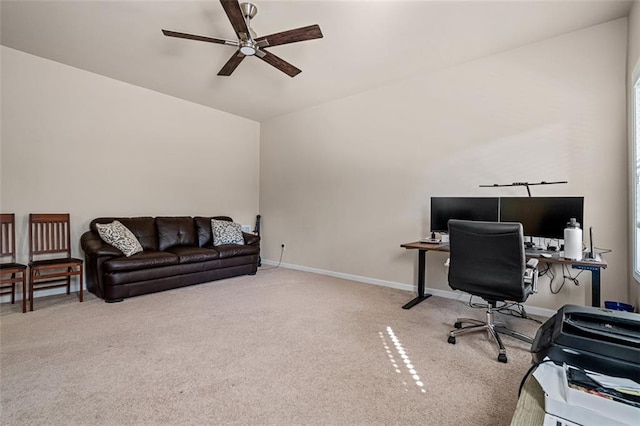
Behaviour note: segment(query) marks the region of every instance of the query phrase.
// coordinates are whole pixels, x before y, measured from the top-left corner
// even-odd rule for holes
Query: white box
[[[540,384],[545,394],[545,412],[585,426],[598,426],[602,425],[615,426],[637,426],[640,415],[640,409],[621,403],[567,387],[565,373],[563,367],[550,362],[539,365],[533,375]]]

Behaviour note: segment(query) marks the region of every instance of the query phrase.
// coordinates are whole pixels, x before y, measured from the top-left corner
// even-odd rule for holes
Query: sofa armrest
[[[82,235],[80,240],[82,248],[85,254],[85,280],[87,289],[95,294],[100,298],[104,298],[103,279],[103,275],[102,266],[105,261],[115,257],[120,257],[124,256],[121,251],[103,241],[96,232],[88,231]]]
[[[92,231],[86,231],[81,237],[81,246],[86,256],[90,257],[105,256],[122,256],[123,254],[121,251],[103,241],[97,234]]]
[[[252,233],[247,233],[243,232],[244,241],[246,245],[259,245],[260,241],[260,236]]]

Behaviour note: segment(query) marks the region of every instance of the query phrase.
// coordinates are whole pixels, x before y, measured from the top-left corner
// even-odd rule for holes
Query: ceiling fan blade
[[[190,34],[172,31],[163,29],[162,31],[165,36],[181,38],[200,41],[215,43],[221,44],[225,44],[238,45],[237,41],[233,40],[229,40],[209,37]]]
[[[239,4],[238,0],[219,0],[227,16],[230,21],[233,28],[239,39],[245,39],[249,38],[249,31]]]
[[[236,51],[222,68],[217,75],[222,76],[230,76],[232,73],[242,61],[245,57],[245,55],[238,51]]]
[[[265,50],[259,51],[265,54],[263,55],[255,55],[258,57],[291,77],[294,77],[302,71],[275,55]]]
[[[266,40],[268,42],[267,46],[274,46],[308,40],[322,38],[323,35],[318,24],[308,26],[272,34],[254,39],[258,43]]]

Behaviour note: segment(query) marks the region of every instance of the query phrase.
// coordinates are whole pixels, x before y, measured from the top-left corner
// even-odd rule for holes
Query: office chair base
[[[523,341],[527,343],[533,343],[533,339],[530,337],[514,330],[512,330],[503,325],[498,323],[499,324],[494,324],[494,328],[497,333],[503,334]]]
[[[504,334],[524,341],[528,343],[532,343],[532,338],[516,331],[509,329],[503,323],[494,323],[494,313],[492,309],[488,309],[486,313],[487,320],[485,321],[469,318],[458,318],[454,324],[455,330],[449,332],[448,343],[452,344],[456,344],[456,336],[486,330],[488,335],[492,338],[499,348],[498,361],[505,363],[508,361],[506,354],[506,350],[503,344],[499,334]],[[464,327],[463,324],[471,324]]]
[[[454,326],[457,330],[458,329],[462,328],[462,324],[470,324],[479,326],[483,326],[487,324],[486,322],[480,320],[469,318],[458,318],[455,323]]]

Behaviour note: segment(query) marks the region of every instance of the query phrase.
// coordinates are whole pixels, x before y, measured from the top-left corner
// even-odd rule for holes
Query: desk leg
[[[402,306],[403,309],[409,309],[421,302],[432,296],[431,294],[425,294],[425,270],[426,264],[425,260],[426,250],[418,250],[418,284],[417,297],[409,302]]]
[[[573,265],[572,268],[574,269],[587,270],[591,271],[592,277],[591,281],[592,283],[592,307],[600,307],[600,300],[601,268],[596,266],[580,265]]]
[[[592,307],[600,307],[600,277],[601,273],[600,268],[596,268],[591,271],[592,273]]]

